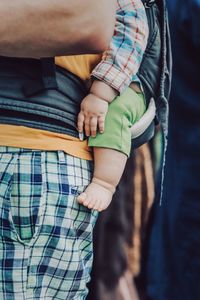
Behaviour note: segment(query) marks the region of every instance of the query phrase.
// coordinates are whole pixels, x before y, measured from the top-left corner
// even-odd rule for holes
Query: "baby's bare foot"
[[[89,208],[89,209],[93,209],[99,211],[105,210],[111,202],[113,194],[115,191],[115,187],[108,183],[96,178],[93,178],[91,183],[88,186],[84,192],[80,194],[77,198],[77,201],[81,204]]]

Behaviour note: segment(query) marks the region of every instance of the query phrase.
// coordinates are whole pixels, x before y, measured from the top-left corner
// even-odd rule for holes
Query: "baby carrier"
[[[161,124],[163,131],[165,141],[166,140],[168,129],[168,103],[171,86],[172,64],[171,48],[169,28],[166,4],[164,0],[145,0],[143,1],[146,11],[149,28],[149,36],[147,46],[138,74],[137,74],[141,81],[148,105],[147,111],[141,119],[131,128],[132,134],[132,145],[134,149],[149,140],[154,136],[155,129],[155,125],[159,123]]]
[[[87,93],[86,87],[83,81],[73,74],[62,68],[55,65],[54,58],[33,59],[11,58],[0,56],[0,123],[5,124],[20,125],[67,134],[78,137],[78,133],[76,127],[76,120],[79,110],[81,101]],[[139,122],[134,125],[132,129],[132,144],[133,148],[137,147],[146,142],[154,135],[155,124],[159,121],[161,123],[165,137],[167,133],[168,101],[171,78],[171,56],[170,41],[166,8],[164,0],[152,0],[148,1],[143,1],[146,8],[150,31],[147,47],[138,75],[142,84],[148,105],[147,111]]]

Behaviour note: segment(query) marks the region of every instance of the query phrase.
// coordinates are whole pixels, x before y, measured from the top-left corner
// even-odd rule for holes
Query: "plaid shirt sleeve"
[[[141,0],[117,0],[117,5],[116,20],[115,31],[108,49],[104,53],[101,61],[92,72],[92,76],[106,83],[115,89],[122,93],[125,89],[131,83],[133,75],[137,73],[146,47],[148,35],[148,26],[145,9]]]

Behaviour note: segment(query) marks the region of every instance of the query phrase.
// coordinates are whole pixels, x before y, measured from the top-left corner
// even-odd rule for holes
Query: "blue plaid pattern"
[[[97,212],[92,211],[77,203],[76,198],[79,193],[84,190],[90,181],[92,173],[92,162],[71,156],[61,151],[50,152],[46,151],[36,151],[7,147],[0,147],[0,262],[1,266],[0,275],[0,300],[7,300],[66,299],[81,300],[86,298],[87,292],[86,284],[89,280],[93,254],[92,247],[92,235],[93,227],[97,218]]]

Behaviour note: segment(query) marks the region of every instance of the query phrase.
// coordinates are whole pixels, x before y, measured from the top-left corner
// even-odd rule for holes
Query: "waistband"
[[[8,59],[0,57],[0,74],[1,78],[0,85],[0,123],[3,124],[18,125],[55,132],[71,135],[78,138],[78,132],[76,127],[77,117],[80,107],[80,103],[87,93],[87,89],[84,81],[61,67],[55,66],[55,77],[57,82],[57,86],[45,88],[41,90],[35,89],[41,86],[37,83],[41,80],[41,68],[39,62],[15,59]],[[27,95],[27,87],[31,87],[35,94],[30,94],[30,88]]]

